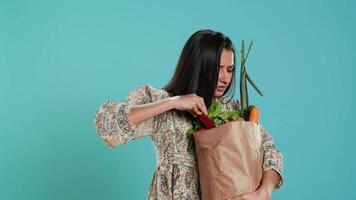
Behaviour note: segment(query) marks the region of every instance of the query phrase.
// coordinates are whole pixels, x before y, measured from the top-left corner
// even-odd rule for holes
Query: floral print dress
[[[149,187],[148,196],[148,200],[161,200],[192,199],[196,200],[200,199],[199,177],[196,156],[187,152],[188,140],[186,133],[188,129],[192,127],[192,122],[187,118],[182,115],[179,115],[177,111],[173,109],[137,124],[131,123],[127,116],[130,106],[146,104],[164,99],[170,97],[170,94],[164,90],[154,88],[153,86],[146,84],[134,90],[127,96],[125,101],[121,103],[115,100],[108,100],[101,105],[95,114],[94,120],[94,124],[99,135],[110,147],[114,148],[119,145],[128,143],[130,141],[147,136],[151,137],[156,153],[156,168]],[[282,173],[283,167],[283,158],[281,153],[276,149],[272,138],[265,128],[261,126],[262,142],[264,153],[263,171],[273,169],[281,176],[281,180],[274,190],[276,190],[282,185],[283,181]],[[221,97],[215,98],[222,103],[223,111],[228,111],[240,109],[240,105],[238,100]]]

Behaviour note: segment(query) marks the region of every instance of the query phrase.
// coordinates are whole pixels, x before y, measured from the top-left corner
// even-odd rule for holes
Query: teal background
[[[92,119],[99,106],[108,99],[124,100],[130,91],[147,83],[158,88],[162,87],[171,77],[184,43],[192,33],[202,28],[209,28],[223,32],[230,37],[239,49],[242,38],[255,41],[248,65],[249,73],[265,94],[262,98],[250,91],[252,102],[261,108],[261,122],[271,133],[278,149],[282,151],[285,159],[284,184],[281,189],[273,194],[273,199],[356,199],[354,189],[356,176],[354,116],[355,108],[355,47],[355,3],[350,0],[328,1],[287,0],[273,1],[148,1],[72,0],[52,1],[38,0],[34,1],[2,0],[0,4],[0,98],[0,200],[85,199],[145,199],[155,164],[155,154],[149,137],[134,141],[113,150],[104,144],[95,131]]]

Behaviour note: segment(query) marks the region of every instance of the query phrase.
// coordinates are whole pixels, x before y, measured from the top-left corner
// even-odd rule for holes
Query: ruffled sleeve
[[[128,120],[128,116],[131,107],[137,105],[141,105],[153,102],[157,96],[159,92],[159,90],[149,85],[145,84],[145,85],[130,92],[123,103],[116,100],[109,100],[103,103],[96,112],[94,118],[93,122],[95,127],[98,134],[110,147],[114,148],[121,144],[125,144],[132,140],[134,140],[145,136],[150,135],[156,131],[157,127],[157,121],[156,116],[149,119],[141,122],[137,124],[132,123]]]

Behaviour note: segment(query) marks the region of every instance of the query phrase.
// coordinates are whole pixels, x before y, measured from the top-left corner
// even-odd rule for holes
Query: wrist
[[[268,192],[270,195],[272,193],[274,186],[272,185],[263,185],[265,186],[261,186],[261,190],[265,192]]]
[[[174,97],[170,97],[167,99],[167,103],[169,107],[169,110],[174,109],[176,109],[176,102],[177,96],[172,96]]]
[[[273,185],[269,185],[265,184],[264,185],[262,184],[259,189],[261,192],[271,194],[274,188],[274,186]]]

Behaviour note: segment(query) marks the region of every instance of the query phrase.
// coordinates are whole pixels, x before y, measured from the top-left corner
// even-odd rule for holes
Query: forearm
[[[133,106],[129,109],[128,116],[128,120],[132,123],[136,124],[151,118],[157,115],[170,110],[174,108],[174,102],[170,99],[172,98],[169,98],[158,101],[142,105]]]
[[[278,184],[280,182],[280,178],[279,174],[275,171],[271,169],[264,172],[261,183],[260,188],[261,189],[268,191],[270,194]]]

